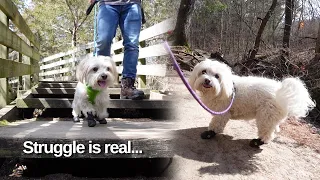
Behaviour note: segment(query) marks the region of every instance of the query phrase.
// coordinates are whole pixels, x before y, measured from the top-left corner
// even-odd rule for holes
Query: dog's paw
[[[204,131],[206,132],[201,133],[201,138],[204,139],[209,139],[213,138],[216,134],[214,131],[210,130],[208,131]]]
[[[94,127],[96,124],[96,120],[95,122],[94,115],[91,113],[86,114],[88,115],[87,118],[89,128],[90,127]]]
[[[81,121],[80,120],[79,117],[73,117],[73,121],[76,123]]]
[[[260,139],[254,139],[250,141],[250,146],[255,148],[259,148],[260,146],[264,144],[264,142]]]
[[[96,121],[94,120],[89,120],[88,118],[88,125],[89,127],[93,127],[96,126]]]
[[[106,119],[98,119],[97,121],[101,124],[107,124],[107,123]]]

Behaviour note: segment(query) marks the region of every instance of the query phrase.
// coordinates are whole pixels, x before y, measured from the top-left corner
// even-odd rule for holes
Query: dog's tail
[[[313,102],[307,89],[305,85],[300,79],[296,78],[287,78],[282,81],[281,87],[276,93],[276,99],[279,105],[285,110],[286,110],[289,117],[303,117],[307,116],[308,112],[314,108],[315,106],[315,102]]]

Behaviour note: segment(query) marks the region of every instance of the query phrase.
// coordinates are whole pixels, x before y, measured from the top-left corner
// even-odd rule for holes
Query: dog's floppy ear
[[[224,72],[222,76],[221,77],[222,92],[224,96],[229,97],[232,95],[234,86],[232,79],[232,71],[230,67],[223,63],[219,63],[221,64],[221,69],[223,69],[223,73]]]
[[[81,60],[77,67],[76,72],[76,77],[78,81],[85,84],[86,82],[85,83],[85,78],[88,72],[89,66],[87,64],[89,60],[90,59],[84,59],[82,60]]]
[[[197,73],[195,67],[192,72],[190,77],[189,77],[188,81],[191,87],[194,91],[196,90],[195,87],[195,82],[197,77]]]

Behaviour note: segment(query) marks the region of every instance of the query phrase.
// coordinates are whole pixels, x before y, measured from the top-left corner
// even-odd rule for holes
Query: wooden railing
[[[147,75],[152,76],[165,76],[166,71],[166,67],[165,63],[161,64],[146,64],[146,58],[162,56],[167,54],[163,44],[163,41],[154,45],[150,45],[146,47],[143,45],[149,44],[150,40],[154,39],[168,32],[173,30],[173,19],[168,19],[164,21],[146,29],[141,32],[139,42],[140,40],[139,61],[137,68],[137,74],[139,77],[139,87],[141,88],[145,87]],[[93,56],[93,43],[90,43],[83,46],[78,47],[69,51],[53,55],[45,58],[41,60],[40,73],[40,80],[47,81],[65,81],[74,80],[75,68],[75,64],[81,60]],[[121,74],[123,68],[121,64],[124,56],[123,51],[122,40],[113,43],[112,48],[113,55],[112,56],[113,60],[117,63],[117,69],[119,74]]]
[[[20,89],[30,89],[30,87],[38,82],[38,74],[40,70],[38,62],[39,62],[40,58],[39,50],[40,44],[20,14],[17,8],[11,0],[1,0],[0,3],[0,108],[4,107],[4,106],[10,102],[9,93],[9,78],[17,77],[17,81],[20,86]],[[16,60],[9,60],[9,50],[17,51],[18,55]],[[9,23],[12,23],[18,29],[20,33],[16,33],[9,29]]]

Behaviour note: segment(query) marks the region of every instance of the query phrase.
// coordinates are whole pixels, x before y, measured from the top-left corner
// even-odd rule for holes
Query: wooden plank
[[[32,86],[31,77],[33,76],[29,75],[25,75],[24,78],[24,86],[25,90],[29,90]],[[26,60],[25,58],[24,63],[28,64],[32,64],[31,63],[30,57],[26,57]]]
[[[151,46],[145,48],[141,48],[139,54],[139,59],[150,57],[154,57],[168,55],[163,43],[160,44]],[[41,65],[40,68],[42,70],[49,69],[55,67],[64,65],[83,60],[83,59],[92,57],[92,53],[79,57],[75,59],[71,58],[70,59],[62,60],[44,65]],[[115,62],[122,62],[124,54],[123,53],[115,55],[112,57]]]
[[[160,43],[162,44],[159,44],[151,46],[145,48],[141,48],[139,51],[139,59],[150,57],[156,57],[161,56],[168,55],[168,53],[164,47],[164,43]],[[118,54],[112,57],[115,62],[122,62],[124,54],[122,53],[123,54]]]
[[[10,104],[12,105],[8,105],[2,108],[0,108],[0,120],[7,120],[7,121],[11,120],[15,120],[19,119],[18,114],[19,116],[19,111],[16,107],[15,104]]]
[[[68,67],[64,68],[55,70],[52,70],[40,73],[39,75],[40,77],[43,76],[47,76],[61,74],[73,71],[75,69],[72,67]]]
[[[152,65],[137,65],[137,75],[141,75],[158,76],[165,76],[166,72],[166,65],[162,64],[154,64]],[[122,73],[123,67],[124,66],[119,66],[117,67],[118,73]]]
[[[138,75],[137,78],[138,78],[138,82],[137,87],[140,88],[145,88],[147,83],[147,79],[146,75]],[[146,59],[144,58],[142,59],[138,59],[138,65],[146,65]],[[142,41],[141,43],[140,41],[140,46],[144,48],[146,47],[146,41]]]
[[[75,88],[36,88],[32,89],[32,94],[39,94],[37,95],[46,94],[52,94],[59,95],[68,94],[70,95],[75,93]],[[120,88],[109,88],[108,91],[110,95],[119,95],[121,90]],[[150,94],[150,89],[146,89],[147,88],[143,89],[138,89],[141,90],[146,94]]]
[[[142,31],[141,31],[140,35],[139,42],[149,39],[153,37],[158,36],[173,30],[174,28],[174,20],[175,19],[171,18],[164,21],[146,29]],[[94,44],[95,43],[91,42],[87,44],[76,48],[69,51],[60,53],[44,58],[41,62],[47,62],[66,56],[70,55],[77,52],[86,50],[92,48],[93,48]],[[123,47],[123,41],[118,41],[112,45],[112,49],[113,51],[119,49]],[[145,53],[147,53],[149,49],[148,50],[147,48]],[[144,58],[147,56],[143,55],[144,56],[140,58]],[[121,60],[118,60],[119,62],[123,60],[120,58]],[[153,55],[156,56],[162,56],[160,55]],[[163,47],[159,49],[163,49]]]
[[[153,37],[155,37],[163,34],[173,30],[174,28],[174,18],[169,18],[171,19],[168,19],[155,25],[148,28],[140,32],[139,42],[144,41]],[[119,49],[123,47],[123,40],[121,40],[112,45],[112,49],[115,50]]]
[[[109,104],[108,107],[110,109],[172,109],[172,101],[164,100],[131,100],[111,99]],[[18,99],[17,102],[17,107],[20,108],[72,108],[72,103],[73,99],[71,98],[26,98],[24,99]]]
[[[53,83],[77,83],[77,81],[69,80],[71,81],[56,81]],[[41,81],[38,82],[40,83],[52,83],[52,81],[41,80]]]
[[[75,80],[75,77],[71,76],[65,76],[50,78],[44,78],[44,75],[42,78],[40,75],[40,80],[42,81],[55,82],[57,81],[66,82]]]
[[[15,77],[25,75],[32,74],[36,73],[40,71],[39,66],[30,65],[14,61],[0,58],[0,65],[1,63],[0,70],[0,78],[9,77]]]
[[[143,75],[160,76],[165,76],[166,72],[166,66],[161,64],[155,64],[153,65],[137,65],[137,75]],[[39,76],[48,76],[52,75],[61,74],[73,71],[75,69],[72,67],[68,67],[64,68],[55,70],[48,71],[40,73]],[[122,66],[118,66],[117,69],[118,73],[122,73],[123,68]]]
[[[53,68],[59,66],[64,66],[64,65],[80,61],[84,59],[92,57],[92,54],[87,54],[80,57],[74,58],[64,59],[66,60],[61,60],[54,62],[50,63],[46,63],[46,65],[42,65],[40,66],[40,70],[43,70]]]
[[[40,82],[38,85],[39,88],[75,88],[77,84],[77,82],[75,81],[47,81],[43,82]],[[111,88],[120,88],[120,85],[118,84],[114,84]]]
[[[0,78],[0,109],[4,107],[8,104],[9,96],[9,88],[8,79],[6,78]],[[8,48],[6,46],[2,46],[0,43],[0,58],[3,58],[7,59],[8,57]],[[0,22],[6,24],[4,25],[8,25],[8,19],[4,13],[0,11]],[[3,67],[2,64],[1,67]]]
[[[93,47],[93,42],[86,44],[78,47],[74,49],[70,50],[66,52],[59,53],[45,58],[40,61],[42,62],[48,62],[62,57],[67,56],[80,51],[84,51],[85,50]],[[92,57],[93,55],[92,53],[88,53],[91,54]]]
[[[38,88],[75,88],[77,84],[76,82],[65,82],[61,83],[63,82],[59,83],[54,82],[50,83],[39,83]]]
[[[4,45],[13,49],[29,57],[38,61],[40,60],[40,56],[39,52],[35,50],[31,47],[17,35],[9,29],[8,28],[7,26],[0,22],[0,44]]]
[[[38,49],[40,49],[40,44],[38,40],[37,40],[32,32],[26,23],[23,18],[20,14],[17,8],[11,0],[1,0],[0,3],[0,10],[5,13],[18,28],[32,43]],[[2,33],[3,31],[1,30],[0,32]]]

